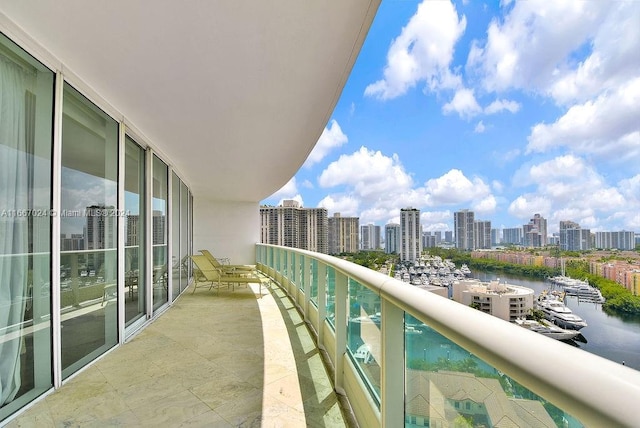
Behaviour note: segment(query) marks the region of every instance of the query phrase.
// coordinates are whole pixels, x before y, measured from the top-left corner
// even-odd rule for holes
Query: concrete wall
[[[197,254],[199,249],[208,249],[214,256],[229,258],[232,264],[255,264],[255,245],[259,240],[259,226],[260,218],[258,202],[244,202],[207,200],[194,196],[194,212],[193,251]]]

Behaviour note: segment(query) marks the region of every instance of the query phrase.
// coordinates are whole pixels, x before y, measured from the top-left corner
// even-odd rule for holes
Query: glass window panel
[[[180,219],[181,215],[180,210],[180,178],[172,171],[172,199],[171,204],[172,209],[171,213],[172,217],[172,264],[172,300],[176,299],[180,292],[180,272],[181,268],[180,257]]]
[[[381,326],[380,299],[379,295],[350,278],[348,283],[349,303],[348,309],[347,346],[365,383],[373,394],[375,400],[379,403],[380,387],[381,341],[380,324]]]
[[[330,325],[335,331],[335,284],[336,274],[334,268],[330,266],[327,266],[326,271],[327,271],[326,292],[326,318]]]
[[[152,191],[152,225],[153,235],[152,239],[153,251],[153,271],[152,275],[153,303],[154,310],[156,310],[168,302],[167,277],[167,225],[166,221],[168,200],[168,169],[167,165],[154,155],[152,173],[153,178]]]
[[[125,291],[125,322],[127,326],[144,316],[146,312],[146,289],[145,285],[146,261],[146,249],[145,192],[145,151],[127,136],[125,146],[125,175],[124,179],[125,189],[124,199],[125,203],[125,254],[124,261]]]
[[[188,253],[189,221],[189,208],[188,187],[183,183],[181,183],[180,202],[180,209],[181,213],[180,220],[180,258],[181,262],[180,281],[180,290],[183,291],[188,286],[188,268],[190,264],[188,261],[189,251]]]
[[[0,33],[0,422],[8,416],[52,386],[50,310],[51,306],[50,253],[51,163],[54,74]]]
[[[316,259],[311,259],[310,264],[310,300],[317,308],[318,304],[318,263]]]
[[[579,427],[584,426],[573,417],[520,385],[512,379],[410,315],[405,313],[405,360],[406,364],[405,381],[406,385],[405,410],[405,426],[412,428],[418,426],[494,426],[496,420],[508,420],[515,426],[540,426]],[[486,391],[482,395],[477,392]]]
[[[68,376],[117,343],[117,210],[117,158],[118,124],[69,85],[65,83],[63,105],[61,194],[61,228],[60,293],[62,356],[63,378]]]

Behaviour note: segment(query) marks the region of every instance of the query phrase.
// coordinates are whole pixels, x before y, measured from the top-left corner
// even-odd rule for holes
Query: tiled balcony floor
[[[259,298],[257,286],[249,288],[243,286],[232,291],[223,289],[218,293],[201,288],[191,295],[191,288],[165,313],[126,344],[114,350],[11,422],[8,427],[37,427],[172,426],[235,427],[332,427],[348,426],[349,414],[345,418],[318,351],[304,323],[291,302],[279,288],[262,289],[263,298]]]

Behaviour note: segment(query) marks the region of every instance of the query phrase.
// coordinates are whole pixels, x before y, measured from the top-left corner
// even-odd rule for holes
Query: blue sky
[[[624,230],[640,231],[640,1],[569,1],[483,2],[442,0],[438,1],[383,1],[329,123],[306,162],[288,184],[261,203],[277,205],[284,199],[296,199],[306,207],[326,207],[330,215],[360,216],[360,224],[398,222],[401,207],[419,208],[424,231],[452,230],[455,210],[473,209],[477,220],[490,220],[493,227],[516,227],[526,223],[538,212],[548,219],[549,233],[557,231],[560,220],[572,220],[593,231]]]

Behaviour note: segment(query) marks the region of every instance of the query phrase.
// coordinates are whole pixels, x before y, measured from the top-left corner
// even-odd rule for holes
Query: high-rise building
[[[474,212],[466,209],[454,213],[455,246],[460,250],[474,250]]]
[[[503,228],[503,236],[502,240],[503,244],[523,245],[523,227],[517,227],[515,228]]]
[[[501,229],[496,228],[492,228],[491,231],[491,245],[494,246],[500,245],[502,243],[501,230]]]
[[[359,238],[359,217],[341,217],[340,213],[334,213],[334,215],[328,219],[328,254],[353,253],[358,252]]]
[[[474,221],[474,249],[491,249],[491,221]]]
[[[422,241],[422,247],[425,248],[431,248],[436,247],[436,236],[434,235],[430,232],[423,232]]]
[[[328,225],[327,210],[323,208],[302,208],[296,200],[284,200],[281,206],[275,207],[261,206],[260,211],[260,227],[261,243],[265,243],[309,250],[328,254]]]
[[[390,254],[399,254],[400,250],[401,240],[400,228],[400,224],[394,223],[390,223],[385,226],[385,253]]]
[[[606,231],[602,232],[595,232],[595,248],[604,249],[633,250],[634,250],[636,245],[635,240],[635,233],[631,231],[627,231],[609,232]]]
[[[524,245],[528,247],[543,247],[547,245],[547,220],[539,214],[536,213],[529,223],[523,226],[524,241]]]
[[[360,234],[361,239],[361,243],[360,250],[377,250],[381,248],[381,227],[373,224],[371,224],[360,226],[361,233]]]
[[[84,248],[88,250],[115,248],[116,230],[116,217],[114,214],[115,207],[111,206],[97,205],[93,205],[86,208],[85,213],[86,217],[85,234],[85,243]]]
[[[444,234],[444,241],[448,243],[454,243],[453,235],[453,231],[445,231]]]
[[[422,250],[422,232],[420,222],[420,210],[408,207],[401,209],[400,214],[401,243],[400,250],[400,259],[403,261],[416,261],[420,257]]]
[[[592,248],[591,243],[591,234],[589,229],[582,229],[578,223],[571,221],[560,221],[559,234],[559,241],[560,249],[564,251],[584,251]]]

